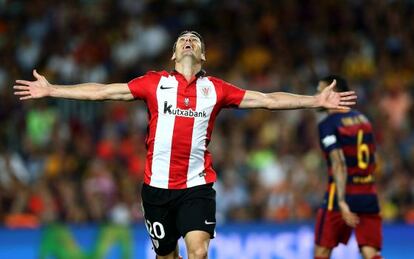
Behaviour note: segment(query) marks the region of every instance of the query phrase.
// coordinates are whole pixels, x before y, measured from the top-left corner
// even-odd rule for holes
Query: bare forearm
[[[282,109],[290,109],[311,108],[319,107],[318,100],[315,96],[299,95],[283,92],[263,93],[255,91],[247,91],[239,107],[242,108],[262,108],[271,110]]]
[[[83,100],[105,100],[105,85],[96,83],[82,83],[84,84],[68,85],[51,85],[50,88],[49,96],[53,97],[62,98],[74,99]]]
[[[269,100],[268,101],[267,109],[290,109],[311,108],[315,108],[319,106],[317,100],[314,96],[302,95],[298,95],[289,93],[281,92],[273,92],[275,93],[271,93],[267,94]]]
[[[37,79],[33,81],[23,80],[16,80],[16,85],[12,86],[15,90],[14,94],[18,96],[20,100],[38,99],[39,98],[49,97],[64,98],[82,100],[133,100],[134,98],[127,84],[123,83],[102,84],[96,83],[87,83],[72,85],[58,85],[50,84],[44,76],[38,74],[36,70],[33,70],[33,75]]]
[[[324,108],[349,110],[349,105],[355,104],[356,95],[353,91],[337,93],[333,91],[334,82],[331,86],[327,87],[321,92],[313,96],[305,95],[300,95],[284,92],[263,93],[256,91],[251,91],[247,90],[238,108],[261,108],[273,110],[280,109],[290,109],[313,108],[324,107]]]
[[[333,175],[336,186],[337,192],[337,196],[338,202],[346,201],[345,200],[346,189],[347,177],[346,168],[342,163],[338,163],[333,165]]]
[[[338,148],[334,148],[330,153],[329,156],[332,164],[333,176],[336,186],[338,202],[342,202],[345,201],[346,188],[347,178],[347,171],[345,157],[342,150]]]

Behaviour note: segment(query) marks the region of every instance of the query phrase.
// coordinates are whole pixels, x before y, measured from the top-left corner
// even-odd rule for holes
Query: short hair
[[[345,92],[350,90],[347,82],[343,77],[336,75],[329,75],[319,80],[326,83],[329,85],[334,81],[332,80],[336,80],[336,83],[335,90],[339,92]]]
[[[201,49],[202,53],[205,53],[205,45],[204,41],[202,37],[198,32],[194,31],[184,30],[186,31],[182,31],[177,37],[173,47],[173,53],[174,53],[176,49],[177,39],[186,34],[192,34],[198,38],[200,38],[199,39],[201,43]]]

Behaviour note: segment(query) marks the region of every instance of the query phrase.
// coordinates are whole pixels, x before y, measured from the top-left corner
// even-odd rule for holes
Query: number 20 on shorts
[[[159,222],[155,222],[151,224],[152,223],[148,220],[146,220],[146,227],[149,234],[152,238],[163,239],[165,236],[165,231],[163,225]]]

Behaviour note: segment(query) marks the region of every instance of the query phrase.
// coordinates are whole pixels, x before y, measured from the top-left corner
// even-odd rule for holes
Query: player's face
[[[176,62],[180,62],[185,56],[190,56],[194,58],[197,62],[205,61],[205,56],[203,52],[202,54],[202,47],[200,39],[195,35],[191,33],[187,33],[179,37],[176,42],[176,47],[175,52],[173,55],[172,59],[176,61]]]

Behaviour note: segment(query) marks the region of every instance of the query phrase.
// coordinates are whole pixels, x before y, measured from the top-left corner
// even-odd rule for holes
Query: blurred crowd
[[[366,0],[333,1],[211,0],[187,1],[88,0],[64,1],[40,0],[0,1],[0,222],[11,227],[34,226],[47,222],[60,221],[73,223],[110,221],[122,224],[142,221],[140,191],[145,161],[145,140],[147,112],[142,102],[90,102],[49,99],[21,102],[13,94],[12,87],[16,79],[31,79],[34,67],[52,83],[67,84],[91,81],[104,83],[126,82],[151,70],[170,70],[174,67],[170,59],[175,38],[180,31],[187,29],[199,31],[205,39],[207,59],[205,67],[208,74],[220,77],[242,88],[267,92],[286,91],[303,94],[315,94],[318,79],[330,73],[343,75],[359,96],[357,108],[366,114],[374,125],[378,147],[377,185],[384,219],[388,221],[403,221],[414,224],[414,111],[412,103],[414,87],[414,0]],[[294,221],[312,221],[322,200],[327,183],[326,165],[319,147],[317,124],[324,114],[314,110],[270,112],[266,111],[227,110],[218,117],[210,146],[219,180],[215,185],[217,192],[217,215],[220,222],[264,220],[281,222]]]

